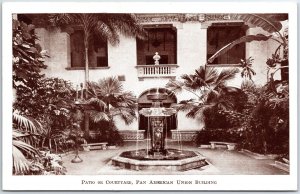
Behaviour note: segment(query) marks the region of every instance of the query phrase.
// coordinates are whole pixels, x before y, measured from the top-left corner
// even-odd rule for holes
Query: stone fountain
[[[130,151],[126,151],[121,153],[113,158],[112,159],[112,165],[117,166],[121,168],[133,170],[152,170],[183,171],[195,168],[199,168],[209,164],[205,160],[205,159],[200,153],[188,150],[176,149],[170,148],[166,148],[166,117],[170,117],[171,115],[176,114],[176,110],[172,108],[166,108],[161,106],[163,100],[167,99],[168,94],[164,93],[159,93],[158,88],[157,91],[153,93],[149,93],[147,96],[148,99],[152,101],[152,107],[148,108],[144,108],[140,110],[140,113],[149,119],[149,125],[147,130],[146,149],[138,149]],[[148,141],[150,137],[150,147]]]

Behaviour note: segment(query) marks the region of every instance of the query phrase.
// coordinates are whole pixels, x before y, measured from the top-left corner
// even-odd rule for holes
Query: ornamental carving
[[[198,22],[215,21],[219,21],[230,20],[230,15],[228,14],[203,14],[199,13],[199,14],[194,13],[178,14],[158,14],[152,13],[154,14],[137,14],[137,18],[139,22],[144,23],[152,23],[159,22],[163,23],[170,22],[183,22],[181,23],[188,22]]]

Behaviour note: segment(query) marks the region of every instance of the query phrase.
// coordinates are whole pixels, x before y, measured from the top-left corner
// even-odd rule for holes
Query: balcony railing
[[[160,64],[158,65],[140,65],[136,66],[138,73],[138,77],[139,79],[150,78],[162,77],[167,78],[171,78],[176,76],[176,68],[179,66],[175,64]]]

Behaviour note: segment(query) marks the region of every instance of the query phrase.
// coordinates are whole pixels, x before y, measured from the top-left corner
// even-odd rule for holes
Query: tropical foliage
[[[196,118],[194,117],[201,118],[203,115],[203,110],[211,108],[216,107],[220,109],[227,109],[234,106],[234,102],[230,101],[226,98],[226,94],[233,92],[239,89],[235,88],[226,86],[226,82],[234,78],[239,71],[238,69],[223,69],[220,73],[214,68],[210,68],[202,66],[199,69],[195,70],[195,73],[190,75],[186,74],[182,75],[182,80],[170,80],[166,87],[176,93],[181,92],[184,90],[194,95],[196,98],[191,99],[182,101],[174,107],[179,110],[188,111],[187,117]]]
[[[72,26],[78,26],[82,27],[83,31],[85,52],[85,75],[84,86],[85,90],[89,81],[89,59],[88,50],[90,42],[92,39],[93,35],[95,35],[102,39],[102,40],[107,41],[114,46],[118,45],[120,40],[120,34],[129,37],[133,37],[144,38],[146,34],[143,29],[139,24],[134,14],[113,14],[99,13],[95,14],[91,13],[61,13],[59,14],[50,14],[49,19],[50,23],[63,29],[72,29]],[[86,131],[89,129],[89,119],[85,113],[85,123],[84,127]],[[87,96],[88,92],[85,93]],[[88,96],[85,97],[88,98]]]
[[[13,20],[13,39],[12,43],[13,55],[13,87],[18,89],[18,93],[27,92],[27,90],[32,90],[36,88],[36,80],[44,76],[40,74],[41,69],[46,68],[46,66],[43,62],[45,56],[48,56],[47,51],[43,50],[40,45],[35,43],[37,37],[34,33],[34,25],[28,25],[21,21],[21,22],[17,20]]]
[[[29,119],[25,117],[20,115],[16,110],[13,114],[14,127],[12,135],[13,140],[12,138],[13,147],[12,151],[13,161],[13,173],[16,174],[21,174],[25,173],[29,171],[30,164],[31,163],[27,160],[28,156],[33,157],[38,154],[38,150],[29,144],[32,143],[32,132],[37,132],[38,127]]]
[[[252,57],[248,57],[250,58],[243,60],[242,58],[240,64],[242,68],[241,75],[241,77],[247,78],[253,82],[252,77],[257,74],[256,73],[252,67],[254,59]]]
[[[42,130],[38,124],[38,122],[34,120],[21,115],[16,111],[13,114],[14,127],[12,135],[13,135],[12,143],[13,147],[12,146],[13,169],[13,174],[18,175],[38,175],[61,174],[65,174],[66,170],[62,163],[61,157],[55,154],[50,154],[50,152],[43,152],[39,150],[34,142],[32,142],[32,137],[38,137],[38,135]]]
[[[266,35],[259,34],[255,35],[248,35],[240,38],[226,45],[209,58],[207,63],[211,63],[216,58],[225,53],[236,45],[244,42],[261,41],[266,41],[271,39],[277,42],[278,46],[271,58],[267,59],[268,71],[267,69],[268,80],[267,84],[263,86],[256,86],[252,79],[255,74],[253,67],[253,58],[242,59],[240,64],[242,68],[241,76],[249,79],[245,79],[241,87],[242,94],[238,100],[238,95],[234,95],[234,101],[239,101],[239,109],[234,109],[232,106],[228,109],[216,109],[215,108],[206,109],[203,113],[207,119],[205,121],[205,130],[200,131],[197,139],[198,143],[207,143],[208,139],[215,140],[221,137],[221,141],[230,141],[239,142],[241,147],[260,153],[272,153],[283,154],[287,159],[289,152],[289,103],[288,80],[288,72],[284,80],[274,80],[274,74],[280,70],[288,67],[288,34],[286,30],[282,33],[282,26],[281,22],[288,19],[288,14],[230,14],[231,19],[243,20],[247,24],[251,24],[251,26],[260,27],[270,34]],[[279,51],[283,47],[283,52]],[[215,125],[216,122],[221,125]],[[277,64],[281,64],[280,68]]]
[[[136,117],[135,111],[136,109],[136,99],[132,93],[130,92],[123,91],[123,87],[120,81],[115,77],[109,77],[101,79],[97,82],[88,82],[87,86],[89,99],[85,103],[89,105],[89,110],[88,112],[91,119],[94,123],[99,123],[99,126],[95,125],[92,126],[100,128],[106,127],[105,128],[111,131],[115,131],[114,118],[117,117],[121,118],[125,123],[125,124],[129,124],[133,122]]]
[[[280,83],[276,84],[277,88],[275,93],[271,86],[271,82],[263,87],[257,87],[254,83],[246,82],[242,86],[242,90],[247,94],[247,99],[245,108],[240,112],[230,111],[232,112],[222,112],[236,127],[237,125],[236,131],[245,139],[242,143],[242,147],[261,153],[267,153],[288,154],[289,125],[289,99],[288,86]]]
[[[48,56],[46,51],[41,49],[40,45],[36,43],[37,37],[34,32],[34,25],[29,24],[29,25],[21,21],[13,20],[13,46],[13,59],[12,63],[13,75],[13,87],[16,94],[13,105],[14,110],[13,115],[12,147],[13,169],[13,174],[19,175],[30,174],[64,174],[62,163],[55,159],[57,156],[50,158],[46,155],[41,152],[39,147],[43,134],[45,134],[48,128],[44,118],[49,118],[49,111],[54,109],[49,107],[58,105],[59,99],[64,99],[69,95],[59,97],[60,92],[55,85],[48,84],[50,79],[54,82],[55,79],[44,78],[44,76],[41,72],[41,70],[47,67],[44,63],[44,58]],[[46,157],[49,162],[45,163]],[[39,170],[36,169],[39,165]]]
[[[88,104],[93,106],[93,109],[89,112],[91,117],[93,121],[97,122],[103,120],[107,121],[111,120],[114,116],[119,116],[123,119],[126,124],[130,124],[136,117],[135,113],[136,103],[135,105],[136,99],[132,93],[130,92],[123,91],[123,87],[120,81],[115,77],[110,77],[101,79],[97,82],[88,82],[88,93],[90,97],[87,101]]]

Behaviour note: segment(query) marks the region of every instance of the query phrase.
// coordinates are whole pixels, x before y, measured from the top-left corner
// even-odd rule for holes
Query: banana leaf
[[[216,58],[224,54],[230,50],[232,48],[238,44],[245,43],[245,42],[260,41],[265,41],[272,37],[271,35],[267,36],[262,34],[258,34],[256,35],[247,35],[240,38],[231,42],[223,47],[212,56],[208,59],[208,63],[212,63],[214,60]]]
[[[257,27],[261,27],[264,30],[270,33],[277,32],[278,32],[282,29],[282,25],[280,21],[287,19],[287,14],[280,14],[276,15],[272,14],[231,14],[230,17],[231,19],[242,20],[247,23],[250,24],[251,24]]]

